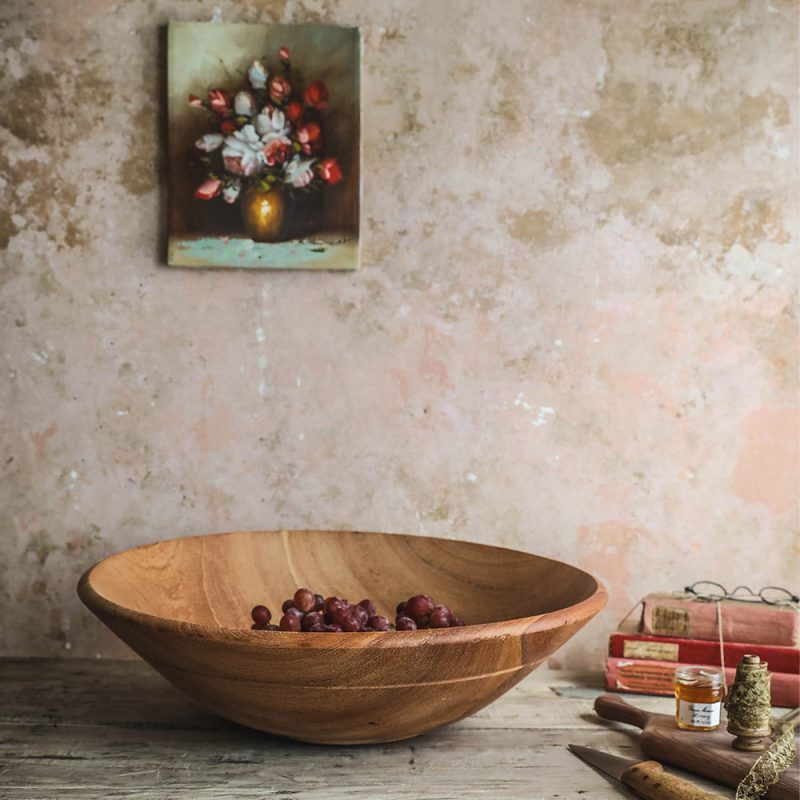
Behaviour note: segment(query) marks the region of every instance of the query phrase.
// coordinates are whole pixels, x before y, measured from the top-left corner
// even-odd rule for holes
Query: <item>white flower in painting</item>
[[[284,112],[279,109],[268,106],[265,106],[255,120],[255,127],[261,137],[264,144],[266,144],[274,139],[287,139],[289,132],[289,125],[286,119]]]
[[[241,190],[241,184],[239,180],[235,180],[225,186],[225,187],[222,191],[223,200],[227,203],[232,204],[237,200]]]
[[[248,69],[248,80],[254,89],[264,89],[266,86],[268,78],[268,70],[257,60],[252,62],[252,63]]]
[[[214,134],[206,134],[195,142],[195,146],[199,149],[205,152],[210,152],[216,149],[222,145],[224,138],[222,134],[212,133]]]
[[[223,159],[226,169],[237,175],[252,176],[260,171],[264,162],[263,145],[253,125],[247,124],[239,131],[235,131],[232,136],[225,137],[225,145],[222,152]]]
[[[312,166],[317,159],[304,159],[295,154],[293,159],[284,166],[284,178],[285,182],[294,187],[298,188],[306,186],[311,182],[314,176]]]
[[[255,110],[255,100],[250,92],[239,91],[235,96],[234,103],[234,109],[236,114],[242,116],[252,116]]]

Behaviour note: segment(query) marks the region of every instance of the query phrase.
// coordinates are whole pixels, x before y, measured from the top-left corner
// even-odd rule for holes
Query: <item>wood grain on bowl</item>
[[[168,679],[207,709],[250,727],[311,742],[349,744],[405,739],[470,715],[503,694],[560,647],[606,604],[606,591],[591,575],[564,563],[516,551],[468,542],[394,534],[318,531],[234,532],[169,540],[112,555],[86,572],[77,587],[81,599],[107,626]],[[369,596],[390,616],[397,602],[422,591],[446,604],[467,623],[466,627],[401,632],[291,633],[250,630],[249,609],[261,602],[275,609],[300,586],[356,601]]]

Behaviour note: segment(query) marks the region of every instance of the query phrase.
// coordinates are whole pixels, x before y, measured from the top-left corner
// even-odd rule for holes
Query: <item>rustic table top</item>
[[[570,743],[587,745],[632,758],[642,758],[634,732],[626,726],[600,721],[592,712],[592,699],[603,691],[601,675],[540,669],[485,710],[461,722],[405,742],[371,746],[333,747],[303,744],[246,729],[201,710],[141,661],[57,659],[0,659],[0,797],[18,800],[84,798],[149,798],[190,799],[255,798],[277,800],[462,800],[469,797],[490,800],[537,800],[547,798],[594,800],[633,797],[577,760],[565,747]],[[635,697],[632,702],[651,711],[672,711],[670,699]],[[697,784],[731,798],[734,791],[694,778]]]

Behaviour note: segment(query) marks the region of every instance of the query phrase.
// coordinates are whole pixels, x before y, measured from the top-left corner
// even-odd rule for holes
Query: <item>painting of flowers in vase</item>
[[[179,22],[168,27],[169,194],[169,233],[168,262],[170,266],[294,269],[356,269],[359,262],[360,149],[359,29],[317,25],[270,25]]]

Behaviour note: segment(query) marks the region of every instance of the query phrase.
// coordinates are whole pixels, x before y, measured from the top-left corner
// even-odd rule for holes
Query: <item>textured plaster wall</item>
[[[113,551],[168,536],[228,529],[311,527],[406,531],[493,542],[566,559],[594,572],[611,588],[610,608],[552,661],[559,665],[599,665],[608,631],[642,593],[705,578],[752,585],[796,583],[798,453],[797,196],[797,1],[624,2],[353,0],[258,2],[25,2],[3,2],[0,137],[1,352],[0,653],[116,656],[127,651],[78,604],[73,585],[85,567]],[[364,192],[362,209],[363,269],[355,274],[182,271],[162,267],[165,209],[161,26],[169,19],[338,23],[363,27]]]

